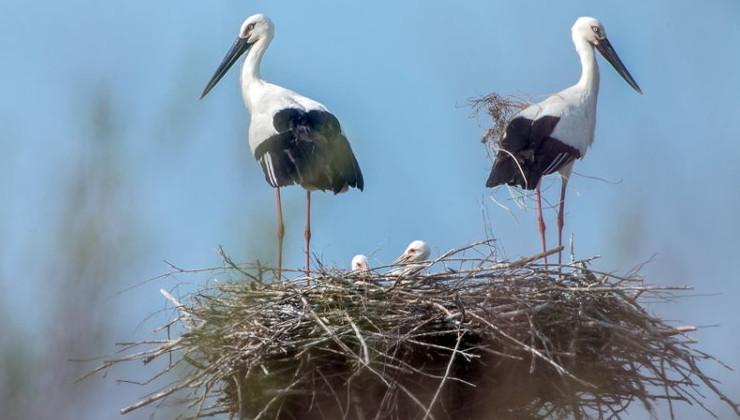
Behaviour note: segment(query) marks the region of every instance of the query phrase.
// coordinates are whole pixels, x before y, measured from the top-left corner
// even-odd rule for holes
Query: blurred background
[[[637,3],[578,1],[544,2],[436,1],[314,2],[222,1],[42,1],[4,3],[0,9],[0,197],[0,306],[0,403],[3,419],[119,419],[119,410],[153,389],[124,381],[143,381],[157,369],[132,363],[75,384],[75,379],[99,363],[90,359],[119,350],[115,343],[167,337],[149,332],[172,317],[160,287],[179,297],[206,284],[210,275],[178,275],[146,281],[172,270],[165,262],[191,269],[220,265],[219,244],[236,262],[274,262],[275,199],[246,143],[248,119],[238,87],[238,71],[232,71],[202,102],[197,99],[248,15],[266,12],[276,24],[276,37],[263,62],[262,77],[323,102],[340,120],[365,174],[366,190],[339,195],[314,194],[312,251],[325,266],[347,267],[353,254],[368,253],[372,265],[387,265],[414,239],[426,239],[436,255],[492,236],[502,258],[514,258],[539,252],[535,210],[516,206],[506,189],[488,190],[484,186],[492,161],[480,139],[491,123],[486,115],[475,115],[468,100],[493,92],[530,98],[560,90],[578,81],[580,65],[571,42],[570,27],[578,16],[591,15],[601,19],[616,50],[645,93],[638,96],[602,59],[596,142],[569,184],[565,234],[572,238],[577,259],[601,255],[593,267],[622,274],[649,260],[640,272],[650,284],[694,287],[687,298],[649,306],[650,311],[676,325],[697,325],[697,348],[740,368],[740,283],[737,278],[740,224],[740,47],[740,1],[678,2],[665,0]],[[305,193],[299,188],[286,188],[283,197],[286,225],[285,267],[301,268]],[[740,400],[739,375],[711,361],[700,364],[734,400]],[[125,419],[169,418],[180,410],[177,406],[138,410]],[[732,412],[706,389],[707,405],[722,419]],[[707,419],[711,416],[695,406],[681,407],[678,418]],[[553,177],[544,183],[550,203],[556,202],[560,182]],[[550,244],[555,244],[555,209],[546,211]],[[629,418],[645,419],[645,412],[635,405]]]

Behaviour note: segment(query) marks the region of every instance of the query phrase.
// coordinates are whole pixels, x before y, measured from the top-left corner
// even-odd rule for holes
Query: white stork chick
[[[284,88],[260,79],[260,63],[274,35],[274,25],[268,17],[262,14],[256,14],[246,19],[242,24],[237,38],[202,93],[201,99],[211,90],[242,55],[246,54],[240,76],[242,96],[246,107],[250,113],[249,144],[252,153],[262,167],[267,183],[275,189],[278,215],[278,236],[277,275],[279,279],[282,265],[282,248],[284,232],[280,195],[280,187],[299,184],[307,191],[305,239],[306,265],[307,276],[310,268],[309,249],[311,235],[310,224],[310,208],[311,190],[329,190],[336,194],[347,191],[351,186],[362,190],[364,186],[363,177],[358,163],[336,117],[322,104]]]
[[[351,263],[351,271],[362,274],[369,272],[369,268],[368,257],[363,254],[358,254],[353,257]]]
[[[409,244],[404,253],[395,260],[392,264],[402,264],[402,266],[394,269],[389,272],[390,275],[396,275],[398,276],[415,272],[423,269],[426,265],[420,264],[429,258],[431,251],[427,243],[421,240],[415,240]]]
[[[596,120],[596,108],[599,85],[599,72],[594,51],[594,47],[611,64],[630,86],[638,92],[643,93],[612,47],[600,22],[592,17],[579,17],[572,27],[572,39],[582,64],[582,73],[578,83],[548,98],[521,111],[507,125],[505,133],[499,144],[499,151],[495,157],[493,167],[486,183],[487,188],[504,184],[518,186],[527,190],[535,189],[538,211],[538,224],[543,250],[546,251],[545,228],[542,212],[540,185],[542,176],[559,171],[562,181],[557,223],[558,231],[558,246],[562,246],[563,217],[566,188],[575,160],[584,157],[589,146],[593,143]]]

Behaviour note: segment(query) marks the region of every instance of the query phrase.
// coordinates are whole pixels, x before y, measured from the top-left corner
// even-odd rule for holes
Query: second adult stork
[[[486,183],[486,187],[494,187],[501,184],[516,185],[528,190],[535,189],[538,211],[538,224],[543,250],[546,250],[545,227],[542,212],[540,185],[542,177],[558,171],[562,180],[557,224],[558,228],[558,246],[562,246],[563,217],[566,188],[575,160],[583,158],[594,139],[597,97],[599,88],[599,71],[593,49],[597,49],[635,91],[643,93],[613,48],[601,23],[593,17],[579,17],[572,27],[572,39],[582,64],[582,73],[578,83],[536,104],[531,105],[520,112],[508,123],[490,174]]]
[[[310,222],[311,190],[329,190],[336,194],[347,191],[351,186],[362,190],[364,186],[363,177],[358,163],[336,117],[330,113],[324,105],[285,88],[266,82],[260,78],[260,63],[274,35],[274,25],[268,17],[262,14],[256,14],[246,19],[241,26],[238,37],[215,72],[202,93],[201,99],[211,90],[242,55],[247,54],[241,69],[241,89],[244,102],[251,115],[249,131],[249,143],[252,153],[261,165],[268,184],[275,188],[278,217],[278,238],[277,275],[279,279],[282,265],[282,248],[284,232],[280,193],[280,188],[288,185],[299,184],[306,190],[306,225],[304,230],[307,275],[310,267]]]

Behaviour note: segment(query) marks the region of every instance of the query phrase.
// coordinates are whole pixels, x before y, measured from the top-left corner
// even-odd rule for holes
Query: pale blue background
[[[118,409],[145,393],[140,387],[114,382],[140,373],[122,371],[75,386],[53,367],[116,350],[112,342],[140,340],[170,315],[158,288],[175,289],[175,281],[204,283],[208,276],[182,276],[150,282],[123,293],[115,293],[169,270],[162,260],[193,269],[220,264],[214,250],[220,243],[237,262],[273,257],[275,219],[273,194],[246,145],[247,116],[239,93],[237,72],[232,70],[204,101],[197,98],[248,15],[266,12],[276,24],[276,36],[263,62],[262,77],[323,102],[340,120],[365,174],[366,190],[342,195],[314,194],[313,250],[326,265],[345,267],[355,253],[372,254],[371,265],[389,264],[413,238],[427,240],[435,255],[494,235],[504,257],[515,258],[540,251],[534,212],[513,206],[505,189],[493,191],[483,187],[492,163],[479,139],[490,123],[486,116],[474,119],[467,99],[491,93],[531,96],[555,92],[576,82],[581,69],[569,35],[575,17],[592,14],[604,23],[611,42],[645,93],[638,96],[603,60],[596,141],[569,185],[565,235],[573,234],[577,257],[603,256],[594,266],[622,274],[654,256],[640,272],[652,284],[694,286],[693,296],[649,308],[675,325],[707,326],[693,335],[700,349],[740,368],[740,322],[738,268],[740,221],[740,3],[736,1],[564,2],[418,1],[333,2],[205,1],[39,1],[0,5],[0,207],[0,315],[8,331],[23,330],[26,344],[46,351],[55,347],[48,333],[50,311],[67,278],[51,276],[49,262],[65,260],[65,247],[47,238],[60,229],[59,204],[72,193],[62,179],[90,159],[85,140],[88,99],[105,90],[116,116],[118,180],[108,188],[124,197],[126,211],[136,214],[135,225],[124,235],[131,248],[100,302],[80,301],[92,317],[105,317],[116,324],[102,350],[92,346],[81,354],[53,354],[46,367],[24,371],[43,392],[32,399],[58,418],[119,419]],[[285,266],[298,268],[302,265],[303,190],[284,189],[286,236]],[[740,400],[738,375],[710,362],[701,365],[735,400]],[[47,393],[85,388],[85,399],[56,401]],[[708,405],[724,419],[731,414],[707,389]],[[679,419],[710,418],[697,408],[681,406]],[[119,229],[103,212],[97,222],[100,232]],[[554,246],[555,211],[546,213]],[[146,419],[152,413],[144,409],[124,418]],[[491,196],[512,207],[513,215],[491,202]],[[546,193],[554,202],[558,189],[551,179]],[[642,411],[634,410],[633,419],[646,418]]]

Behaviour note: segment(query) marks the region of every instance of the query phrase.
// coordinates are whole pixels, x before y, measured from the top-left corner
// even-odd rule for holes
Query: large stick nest
[[[181,334],[174,339],[127,344],[123,356],[104,363],[97,371],[126,360],[151,360],[169,354],[171,361],[156,377],[175,370],[177,379],[122,412],[178,397],[189,402],[192,419],[224,414],[231,418],[266,419],[492,419],[619,418],[634,401],[650,412],[655,401],[666,401],[672,406],[678,402],[705,405],[699,389],[703,384],[740,413],[701,370],[696,362],[712,357],[694,349],[685,333],[695,328],[670,326],[646,311],[640,303],[673,299],[681,288],[651,287],[635,276],[620,277],[588,269],[584,260],[561,266],[544,266],[537,256],[512,262],[494,260],[494,246],[486,242],[450,252],[426,264],[424,270],[399,277],[373,271],[362,274],[327,268],[293,280],[265,281],[274,274],[259,267],[237,267],[229,259],[221,274],[233,278],[190,296],[182,303],[164,293],[177,307],[176,317],[168,326],[179,326]]]

